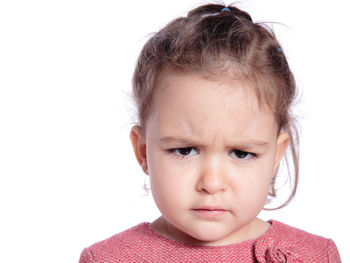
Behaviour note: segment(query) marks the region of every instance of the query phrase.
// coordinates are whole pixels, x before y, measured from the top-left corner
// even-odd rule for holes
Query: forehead
[[[259,105],[254,89],[246,82],[238,80],[218,79],[210,79],[198,74],[172,71],[164,71],[158,77],[156,83],[156,91],[153,100],[152,109],[149,117],[158,123],[158,132],[166,133],[173,128],[185,133],[209,133],[214,129],[220,128],[226,130],[230,133],[248,134],[259,129],[268,123],[270,126],[275,124],[273,116],[266,107],[264,108]]]
[[[221,62],[216,64],[213,70],[214,65],[205,69],[201,70],[189,68],[176,68],[172,66],[166,66],[157,73],[154,80],[153,98],[161,93],[170,92],[172,87],[182,85],[189,86],[202,81],[211,82],[211,89],[218,87],[225,87],[214,91],[225,96],[230,93],[236,93],[236,95],[242,95],[251,100],[250,101],[251,105],[258,106],[260,111],[265,111],[269,113],[273,111],[274,105],[272,97],[264,93],[266,83],[263,78],[258,78],[256,79],[252,77],[240,67],[230,62]],[[185,84],[191,82],[187,85]]]
[[[248,80],[242,77],[242,74],[236,72],[232,74],[226,71],[226,74],[220,75],[216,75],[212,73],[187,71],[183,71],[166,68],[157,75],[155,82],[154,100],[152,105],[159,105],[163,100],[176,99],[184,101],[187,100],[192,100],[192,102],[203,102],[201,108],[209,106],[206,96],[209,96],[210,105],[214,103],[213,99],[222,106],[236,105],[238,109],[255,113],[260,112],[266,114],[272,113],[271,109],[271,105],[267,105],[260,97],[257,86],[253,81]]]

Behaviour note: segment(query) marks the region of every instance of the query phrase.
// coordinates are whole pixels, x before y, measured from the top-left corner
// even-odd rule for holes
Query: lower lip
[[[215,217],[213,218],[221,216],[227,213],[229,211],[225,210],[214,210],[198,209],[194,209],[194,211],[198,214],[202,216],[209,217]]]

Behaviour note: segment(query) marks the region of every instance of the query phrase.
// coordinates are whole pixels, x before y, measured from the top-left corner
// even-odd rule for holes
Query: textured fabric
[[[103,263],[126,262],[208,262],[267,263],[294,263],[298,262],[309,263],[321,263],[325,262],[337,263],[341,262],[339,254],[335,244],[332,240],[317,236],[281,223],[277,221],[272,220],[268,222],[272,225],[265,233],[258,238],[253,240],[248,240],[240,243],[221,246],[196,246],[171,240],[157,233],[150,227],[150,223],[145,222],[135,226],[127,230],[95,244],[83,250],[81,254],[79,263]]]

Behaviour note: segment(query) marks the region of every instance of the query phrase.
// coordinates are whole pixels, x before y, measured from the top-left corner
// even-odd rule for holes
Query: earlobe
[[[141,131],[141,127],[137,125],[136,125],[134,126],[133,126],[130,132],[130,137],[133,147],[136,158],[141,167],[146,174],[148,174],[147,156],[146,149],[146,145],[144,136],[143,136]]]
[[[277,143],[276,147],[277,147],[276,151],[275,164],[274,168],[275,170],[276,171],[283,156],[284,155],[289,143],[289,139],[290,137],[288,133],[286,132],[282,132],[284,133],[280,133],[277,139]]]

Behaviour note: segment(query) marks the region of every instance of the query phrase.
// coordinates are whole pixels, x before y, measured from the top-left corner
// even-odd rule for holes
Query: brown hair
[[[294,175],[293,189],[287,201],[275,209],[281,208],[289,203],[295,194],[298,181],[298,134],[294,124],[290,108],[295,98],[296,90],[295,81],[284,53],[271,29],[265,24],[253,22],[249,14],[233,6],[226,7],[218,4],[209,4],[200,6],[189,12],[187,16],[178,18],[171,22],[149,39],[140,53],[133,77],[133,93],[138,111],[139,124],[143,133],[144,131],[145,123],[149,114],[155,89],[156,76],[165,68],[175,68],[179,70],[193,71],[214,76],[238,77],[253,84],[258,101],[269,107],[275,115],[279,130],[287,132],[290,136],[290,142],[289,146],[294,167],[293,171]],[[268,195],[276,197],[275,176]]]

